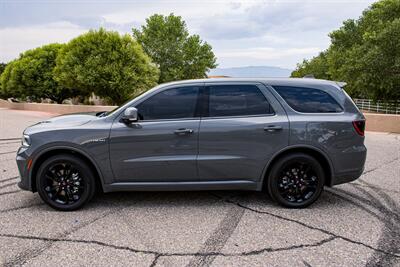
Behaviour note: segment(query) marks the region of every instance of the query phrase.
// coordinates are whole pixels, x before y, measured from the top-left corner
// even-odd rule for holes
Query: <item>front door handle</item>
[[[271,125],[264,127],[264,131],[271,132],[279,131],[282,130],[282,126],[274,125]]]
[[[178,129],[173,132],[177,135],[183,135],[192,134],[194,131],[192,129],[182,128],[180,129]]]

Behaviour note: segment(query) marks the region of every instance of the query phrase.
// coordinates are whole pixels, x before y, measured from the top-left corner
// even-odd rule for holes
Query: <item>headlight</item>
[[[22,146],[23,146],[27,147],[31,145],[31,141],[29,135],[24,134],[22,138]]]

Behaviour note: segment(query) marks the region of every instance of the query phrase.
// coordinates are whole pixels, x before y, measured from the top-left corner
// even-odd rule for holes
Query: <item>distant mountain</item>
[[[207,74],[210,76],[219,76],[240,77],[289,77],[292,71],[293,70],[278,67],[266,66],[247,66],[245,67],[223,68],[219,68],[213,69]]]

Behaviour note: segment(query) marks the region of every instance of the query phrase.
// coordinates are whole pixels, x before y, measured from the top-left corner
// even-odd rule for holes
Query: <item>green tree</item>
[[[59,44],[50,44],[21,53],[18,59],[13,61],[7,65],[1,77],[2,90],[4,95],[10,97],[27,97],[33,100],[39,100],[45,98],[50,99],[58,103],[62,103],[65,99],[76,96],[77,92],[62,86],[53,78],[53,70],[56,64],[56,58],[59,51],[63,45]]]
[[[291,76],[294,77],[304,77],[307,75],[313,75],[315,78],[320,79],[331,79],[331,77],[329,73],[329,66],[328,64],[326,52],[322,52],[317,56],[315,57],[310,60],[305,60],[304,59],[302,63],[297,64],[297,68],[292,72]]]
[[[0,98],[6,98],[5,94],[3,92],[1,80],[1,74],[4,72],[5,68],[7,65],[6,63],[0,63]]]
[[[9,62],[2,72],[0,76],[0,97],[3,98],[8,98],[13,96],[13,92],[11,91],[14,91],[14,97],[18,97],[20,93],[15,92],[16,90],[15,85],[11,84],[15,81],[15,79],[11,79],[13,67],[15,63],[16,60],[12,60],[14,61]]]
[[[331,44],[326,52],[325,63],[328,67],[324,67],[320,69],[322,73],[317,75],[335,80],[347,81],[346,89],[352,96],[359,97],[367,97],[376,100],[400,100],[400,0],[382,0],[372,4],[369,8],[365,10],[360,18],[356,20],[348,20],[344,22],[342,27],[330,33]],[[300,64],[292,74],[294,77],[309,70],[316,71],[321,63],[319,57],[316,57],[304,64]]]
[[[6,63],[0,63],[0,76],[4,71],[4,70],[7,65]]]
[[[206,42],[202,41],[198,35],[189,35],[186,25],[180,16],[171,15],[167,16],[156,14],[146,19],[146,25],[141,27],[141,29],[133,29],[133,37],[141,44],[145,51],[159,67],[160,71],[159,83],[176,80],[200,78],[204,78],[209,70],[217,66],[215,56],[210,45]]]
[[[93,92],[99,96],[109,100],[115,104],[120,104],[127,100],[134,95],[144,91],[155,85],[158,79],[159,72],[156,66],[152,63],[150,58],[144,53],[142,47],[128,34],[121,36],[118,32],[112,31],[107,31],[102,28],[98,30],[92,30],[72,40],[61,50],[57,59],[57,65],[54,71],[57,80],[67,88],[78,89],[82,92],[89,94]]]

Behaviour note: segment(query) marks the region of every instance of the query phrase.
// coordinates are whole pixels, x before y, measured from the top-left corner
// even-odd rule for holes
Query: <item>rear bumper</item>
[[[346,183],[353,181],[357,179],[362,175],[364,171],[367,152],[367,148],[363,145],[358,147],[354,147],[347,149],[347,153],[343,153],[337,157],[335,166],[336,171],[334,176],[331,181],[331,186]]]
[[[333,180],[332,178],[331,186],[346,183],[351,182],[359,178],[362,174],[364,170],[364,168],[360,169],[362,170],[354,171],[350,172],[341,174],[339,176],[335,176]]]

